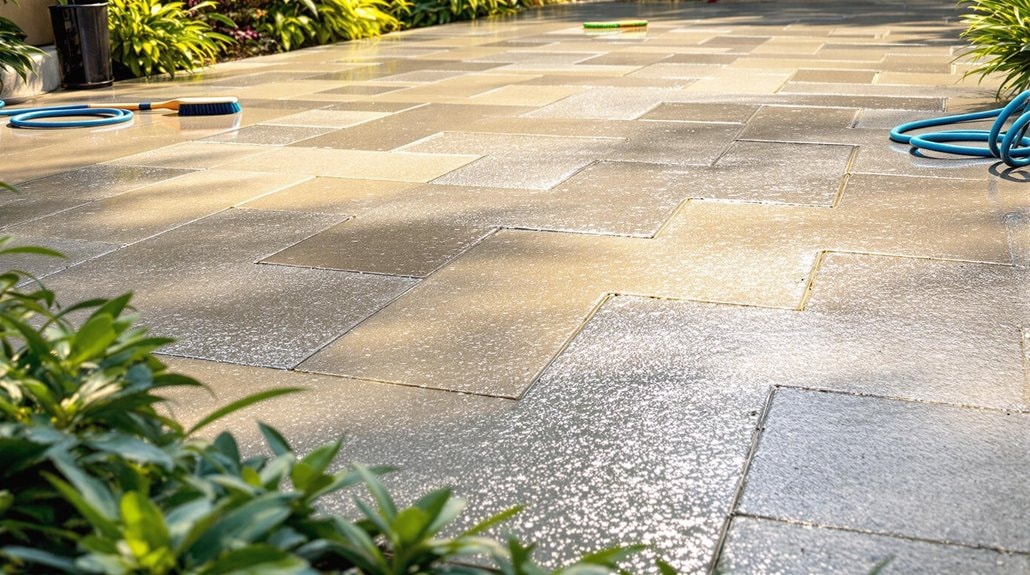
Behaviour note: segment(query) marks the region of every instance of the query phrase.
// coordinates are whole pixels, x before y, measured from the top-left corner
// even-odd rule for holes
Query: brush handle
[[[111,103],[106,103],[89,104],[88,107],[93,108],[114,108],[143,111],[154,109],[161,109],[178,110],[181,105],[227,104],[233,104],[239,100],[235,97],[230,96],[226,97],[193,97],[181,98],[163,101],[153,102]]]

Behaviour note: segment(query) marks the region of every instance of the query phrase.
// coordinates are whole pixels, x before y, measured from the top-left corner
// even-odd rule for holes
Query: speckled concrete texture
[[[799,521],[849,529],[1025,553],[1030,551],[1030,530],[1024,520],[1030,501],[1023,472],[1030,449],[1030,414],[895,401],[849,395],[783,389],[775,395],[738,507],[743,514]]]
[[[718,568],[719,574],[758,573],[773,575],[786,575],[802,573],[813,575],[829,575],[843,573],[870,573],[883,563],[880,573],[942,575],[989,575],[996,574],[1015,575],[1030,571],[1030,556],[1009,554],[996,551],[877,535],[856,531],[823,528],[743,517],[734,520]]]
[[[731,0],[671,3],[656,1],[575,3],[220,64],[192,76],[121,82],[108,89],[49,94],[34,105],[237,95],[243,114],[205,117],[139,113],[130,124],[95,130],[17,130],[0,118],[0,180],[17,185],[19,195],[0,190],[0,235],[65,251],[67,260],[0,259],[43,276],[64,302],[133,290],[143,321],[179,342],[162,350],[176,367],[199,375],[226,399],[275,385],[308,385],[313,394],[285,398],[227,422],[257,450],[252,416],[279,424],[303,451],[345,432],[352,437],[347,457],[408,468],[391,481],[404,498],[446,482],[471,498],[474,517],[522,501],[532,506],[514,529],[537,542],[548,565],[611,542],[650,541],[684,573],[865,572],[887,553],[898,556],[887,572],[999,572],[1027,570],[1025,462],[1030,409],[1030,176],[989,161],[917,156],[886,138],[898,122],[994,107],[999,78],[970,78],[958,10],[941,0]],[[583,20],[648,19],[644,31],[585,32]],[[180,406],[189,418],[210,411],[212,400],[193,395]],[[657,575],[640,559],[630,572]]]
[[[411,280],[310,269],[267,266],[253,263],[261,257],[338,221],[338,216],[235,209],[224,211],[49,277],[46,285],[61,294],[64,302],[99,296],[114,296],[127,290],[126,278],[134,278],[131,287],[143,321],[152,327],[155,334],[173,336],[179,340],[163,350],[176,355],[275,367],[291,367],[369,315],[411,286]],[[268,304],[253,306],[255,300]]]

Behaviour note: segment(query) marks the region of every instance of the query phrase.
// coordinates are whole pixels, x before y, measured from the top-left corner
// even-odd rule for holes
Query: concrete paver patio
[[[451,25],[214,66],[197,77],[119,83],[111,90],[52,94],[42,102],[239,95],[243,116],[195,118],[143,113],[124,129],[37,132],[0,128],[0,180],[19,185],[22,195],[0,195],[0,233],[65,251],[67,262],[15,262],[36,270],[66,301],[133,290],[144,322],[180,340],[165,350],[169,364],[212,385],[221,403],[261,389],[299,385],[310,389],[229,419],[248,450],[262,449],[253,418],[272,423],[303,449],[346,434],[346,459],[402,466],[389,482],[404,499],[446,483],[471,502],[468,522],[520,502],[530,507],[512,523],[515,533],[540,542],[540,556],[553,563],[613,543],[647,542],[683,572],[865,573],[889,556],[888,573],[1024,573],[1030,570],[1030,344],[1030,186],[1024,174],[986,161],[915,157],[887,141],[887,130],[900,121],[992,106],[993,86],[963,79],[958,20],[951,0],[597,3],[547,7],[517,17]],[[647,32],[585,34],[583,20],[647,18]],[[207,396],[177,393],[179,415],[195,419],[217,403]],[[652,572],[643,556],[632,571]],[[347,512],[343,498],[327,505]]]

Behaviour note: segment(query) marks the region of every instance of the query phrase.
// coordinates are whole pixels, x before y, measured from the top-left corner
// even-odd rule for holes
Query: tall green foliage
[[[971,49],[966,53],[973,56],[978,65],[966,75],[980,75],[981,79],[991,74],[1003,74],[1003,81],[998,90],[998,97],[1030,89],[1030,0],[960,0],[960,4],[969,10],[961,17],[968,27],[962,35],[971,45]]]
[[[172,372],[151,353],[170,340],[148,336],[146,329],[134,325],[129,294],[111,299],[96,299],[61,308],[54,294],[21,271],[0,273],[0,467],[0,572],[9,574],[306,575],[317,573],[463,575],[602,575],[619,572],[618,563],[642,547],[617,547],[587,556],[569,567],[546,571],[531,559],[532,547],[513,539],[503,543],[483,535],[520,511],[510,508],[454,536],[444,536],[465,506],[445,488],[432,491],[406,507],[398,504],[378,477],[390,469],[335,465],[342,441],[332,441],[300,456],[275,428],[259,425],[271,455],[243,457],[232,434],[222,433],[210,442],[193,435],[228,414],[268,398],[299,391],[288,387],[255,394],[218,409],[188,429],[159,410],[161,389],[202,384]],[[362,485],[367,492],[353,499],[362,516],[353,521],[317,510],[320,498]],[[15,254],[58,255],[43,248],[9,246],[8,238],[0,238],[0,256]],[[662,573],[674,573],[670,567],[661,563]]]
[[[212,10],[217,4],[213,1],[203,1],[188,9],[184,2],[163,2],[159,0],[109,0],[109,22],[112,59],[135,76],[147,76],[164,73],[174,76],[177,71],[191,71],[217,61],[226,47],[234,42],[232,38],[213,29],[209,21],[220,22],[223,26],[233,27],[232,21]],[[209,12],[203,19],[198,16],[205,11]]]

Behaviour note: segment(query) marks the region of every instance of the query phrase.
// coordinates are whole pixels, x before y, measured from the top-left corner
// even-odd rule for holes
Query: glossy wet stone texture
[[[187,174],[170,181],[158,183],[94,202],[10,228],[13,233],[33,233],[45,236],[129,244],[226,209],[250,199],[256,198],[303,181],[303,177],[285,176],[216,170],[207,170]]]
[[[1030,548],[1025,517],[1028,505],[1025,476],[1021,471],[1030,452],[1030,414],[984,410],[805,391],[781,390],[776,394],[748,476],[739,510],[745,514],[809,522],[823,525],[1026,553]]]
[[[116,129],[27,131],[0,126],[0,180],[18,185],[21,195],[0,193],[0,234],[66,251],[70,259],[35,263],[5,258],[40,274],[67,300],[134,290],[144,321],[180,340],[166,353],[216,362],[184,362],[232,395],[279,382],[315,382],[318,399],[289,398],[264,411],[306,447],[354,428],[356,457],[411,467],[411,478],[396,480],[407,495],[445,482],[459,485],[479,515],[521,501],[536,507],[516,524],[552,562],[607,542],[654,541],[684,573],[710,572],[719,562],[733,572],[867,572],[868,561],[890,550],[900,556],[895,572],[970,572],[1025,568],[1024,555],[991,555],[1026,535],[1011,517],[1026,511],[1008,467],[1022,465],[1030,372],[1030,182],[1022,170],[1006,170],[990,161],[915,156],[886,137],[899,122],[993,107],[998,79],[963,79],[961,20],[950,2],[737,1],[607,3],[552,5],[508,18],[476,20],[217,65],[194,77],[117,83],[110,89],[49,94],[39,104],[233,95],[242,99],[242,115],[202,117],[147,113]],[[791,465],[766,463],[777,453],[822,459],[813,477],[851,481],[868,460],[872,481],[840,491],[790,492]],[[854,412],[886,430],[852,441],[810,431],[852,425],[829,408],[808,412],[815,391],[862,396]],[[973,451],[951,421],[972,421],[969,438],[985,441],[984,464],[964,475],[934,467]],[[583,20],[649,19],[647,31],[587,34]],[[890,464],[917,443],[950,455],[943,460],[917,452],[892,476]],[[776,404],[768,422],[761,421],[769,393],[805,404],[790,415]],[[754,438],[764,459],[746,470]],[[864,498],[878,503],[859,518],[854,510]],[[744,506],[733,499],[741,480],[746,485]],[[884,445],[864,461],[856,450]],[[631,572],[652,575],[656,569],[637,564]]]
[[[881,573],[904,573],[960,575],[1017,574],[1030,571],[1030,556],[1006,554],[996,551],[897,538],[858,532],[788,524],[774,521],[741,517],[733,521],[719,565],[719,573],[758,573],[787,575],[797,573],[821,574],[842,573],[869,573],[886,561]]]
[[[263,255],[295,242],[337,221],[339,216],[315,215],[237,209],[214,215],[49,277],[48,284],[70,302],[90,297],[118,295],[126,290],[126,277],[136,278],[132,283],[135,305],[142,311],[141,318],[157,334],[175,336],[179,341],[163,349],[166,353],[255,365],[291,367],[375,311],[412,285],[410,280],[309,269],[266,266],[253,263]],[[251,306],[254,297],[276,305]]]
[[[521,500],[528,509],[511,524],[515,532],[536,540],[562,543],[541,548],[541,557],[550,563],[571,558],[578,552],[622,541],[646,541],[687,572],[699,571],[713,553],[722,521],[731,506],[736,484],[766,392],[764,385],[718,381],[682,366],[689,365],[690,343],[674,339],[679,328],[667,315],[626,313],[633,303],[606,307],[522,400],[515,402],[327,378],[307,379],[296,373],[279,375],[205,365],[189,365],[191,372],[236,395],[256,384],[303,385],[317,389],[311,396],[278,402],[259,415],[263,421],[278,426],[305,450],[345,432],[348,438],[344,457],[369,463],[391,462],[405,468],[389,480],[402,497],[410,498],[441,482],[449,483],[472,504],[468,522]],[[234,428],[253,430],[254,413],[235,419]],[[255,449],[259,440],[251,431],[246,447]],[[332,503],[331,508],[346,508],[343,498]],[[631,571],[648,572],[639,560]]]

